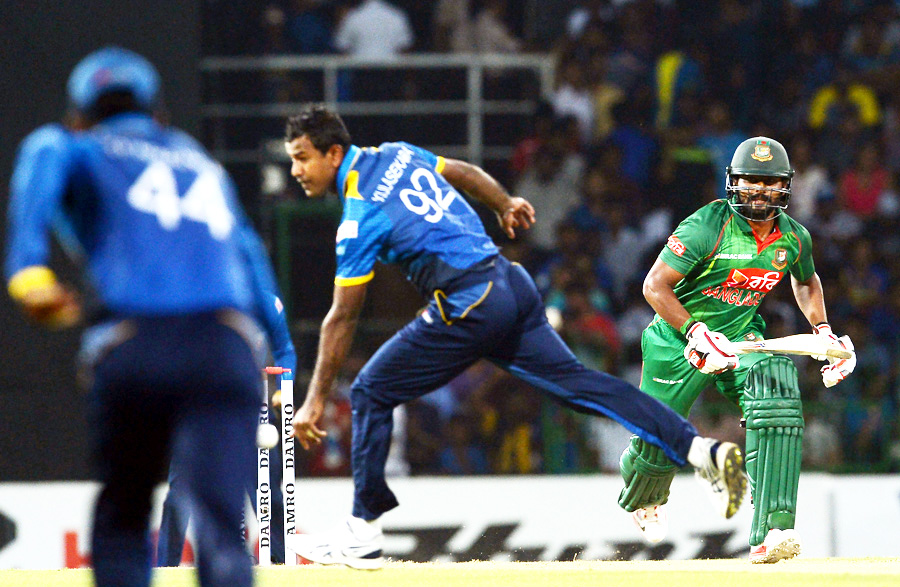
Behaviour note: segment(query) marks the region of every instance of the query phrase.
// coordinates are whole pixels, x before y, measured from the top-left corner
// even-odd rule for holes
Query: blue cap
[[[85,111],[90,110],[96,103],[100,96],[113,91],[127,91],[131,93],[139,106],[146,109],[152,109],[157,100],[160,86],[160,78],[155,68],[148,60],[134,52],[118,47],[108,47],[91,53],[76,65],[69,78],[67,88],[69,100],[78,110]]]

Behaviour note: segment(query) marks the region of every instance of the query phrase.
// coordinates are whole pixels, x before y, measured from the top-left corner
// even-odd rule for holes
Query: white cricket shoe
[[[787,560],[795,557],[799,555],[801,551],[801,544],[799,535],[796,530],[792,529],[783,530],[774,528],[769,530],[763,543],[757,546],[751,548],[749,555],[749,561],[755,564],[766,563],[775,563],[781,560]]]
[[[747,486],[747,479],[743,468],[744,458],[738,446],[730,442],[722,442],[710,446],[708,463],[704,466],[697,468],[695,472],[697,477],[707,489],[717,513],[726,518],[732,518],[740,508]],[[712,446],[716,447],[714,460],[711,453]]]
[[[661,542],[666,536],[668,529],[668,522],[666,509],[664,505],[656,505],[635,510],[632,514],[632,519],[641,531],[642,535],[647,542],[653,544]]]
[[[384,539],[379,523],[371,524],[359,518],[350,517],[333,530],[325,534],[287,535],[286,540],[286,547],[307,560],[325,565],[340,564],[356,569],[369,570],[380,569],[384,563],[382,552]]]

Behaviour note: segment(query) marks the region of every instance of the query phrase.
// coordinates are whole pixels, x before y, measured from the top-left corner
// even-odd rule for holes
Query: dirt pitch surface
[[[256,585],[260,587],[332,587],[354,585],[369,587],[409,587],[430,586],[465,587],[580,587],[596,585],[606,587],[743,587],[779,586],[804,587],[900,587],[900,558],[842,558],[810,559],[802,558],[769,565],[751,565],[745,560],[641,561],[619,562],[593,561],[518,563],[499,562],[433,563],[388,562],[380,571],[357,571],[341,567],[325,567],[316,565],[258,568]],[[0,570],[0,584],[4,587],[88,587],[93,585],[89,570]],[[194,568],[158,569],[154,575],[153,587],[190,587],[198,585]]]

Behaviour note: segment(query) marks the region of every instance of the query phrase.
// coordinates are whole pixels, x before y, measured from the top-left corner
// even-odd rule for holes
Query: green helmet
[[[777,217],[787,208],[791,194],[791,181],[794,174],[786,151],[782,144],[770,138],[760,136],[745,140],[736,149],[730,165],[726,167],[726,191],[729,204],[735,213],[749,220],[761,221]],[[738,179],[743,177],[756,184],[761,183],[767,184],[780,180],[785,184],[781,189],[773,187],[762,190],[753,186],[737,186]],[[763,208],[754,208],[752,203],[753,195],[764,191],[768,193],[768,200]]]

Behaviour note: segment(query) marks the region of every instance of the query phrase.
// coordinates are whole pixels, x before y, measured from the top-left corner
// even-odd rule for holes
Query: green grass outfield
[[[258,587],[323,587],[357,585],[361,587],[418,587],[423,585],[457,587],[581,587],[593,585],[607,587],[758,587],[762,585],[800,587],[897,587],[900,583],[900,558],[854,558],[800,559],[769,565],[751,565],[745,560],[711,560],[623,562],[593,561],[523,563],[472,562],[439,564],[392,562],[379,571],[356,571],[340,567],[311,566],[259,568],[256,573]],[[87,587],[92,585],[90,570],[0,570],[0,584],[4,587]],[[198,584],[193,568],[158,569],[154,577],[154,587],[188,587]]]

